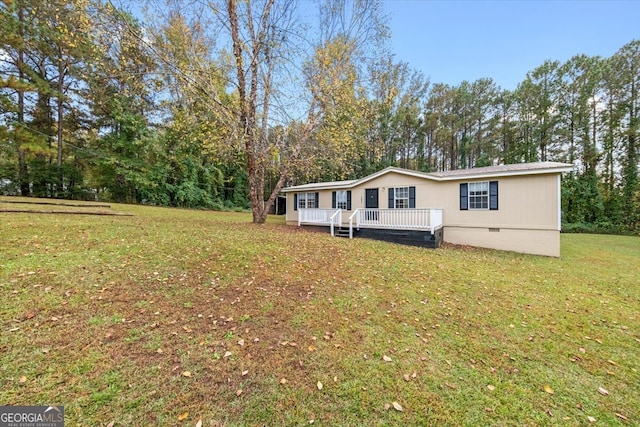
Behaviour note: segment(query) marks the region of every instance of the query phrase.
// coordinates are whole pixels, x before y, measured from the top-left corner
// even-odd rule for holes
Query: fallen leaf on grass
[[[408,374],[404,374],[403,377],[403,379],[407,382],[408,382],[412,379],[411,378]]]
[[[317,386],[318,390],[322,390],[323,386],[322,382],[318,381],[317,384]]]
[[[115,421],[111,421],[106,427],[114,427],[115,423]]]
[[[389,410],[391,407],[392,406],[388,403],[385,403],[384,408],[385,410]]]
[[[19,383],[22,384],[24,384],[27,380],[26,376],[21,376],[19,379]]]
[[[392,360],[391,358],[385,355],[383,356],[383,360],[387,362],[391,362]]]
[[[202,427],[202,419],[199,419],[197,423],[196,422],[195,427]]]
[[[598,388],[598,393],[599,393],[604,396],[608,395],[609,393],[605,388],[601,387]]]
[[[592,416],[588,416],[587,418],[589,422],[592,422],[590,423],[596,422],[596,418]]]
[[[403,407],[397,402],[395,400],[392,404],[395,410],[402,412],[403,411]]]
[[[487,389],[491,390],[489,391],[493,391],[495,390],[495,386],[493,385],[487,385]]]
[[[284,384],[283,385],[287,383],[287,380],[284,378],[283,377],[280,381],[280,384]]]
[[[548,393],[549,394],[553,395],[554,393],[554,391],[550,386],[546,385],[544,387],[544,391]]]
[[[240,339],[238,342],[239,347],[240,346],[244,346],[245,344],[245,343],[244,339]]]
[[[235,392],[236,396],[240,396],[243,392],[243,390],[241,389],[239,389]]]
[[[185,412],[183,413],[178,416],[178,420],[183,421],[181,420],[185,420],[188,416],[189,415],[188,412]]]
[[[185,377],[189,377],[188,378],[192,376],[191,372],[189,371],[184,371],[183,373],[182,371],[182,375]]]
[[[230,357],[233,353],[229,351],[227,351],[225,352],[223,357],[226,358]]]
[[[455,390],[456,388],[457,390],[457,386],[455,384],[449,383],[445,383],[445,387],[446,386],[450,388]]]
[[[625,416],[619,413],[615,413],[616,417],[620,418],[621,420],[628,421],[628,418]]]
[[[245,376],[250,372],[247,370],[243,370],[245,371],[242,371],[241,375],[244,376]]]

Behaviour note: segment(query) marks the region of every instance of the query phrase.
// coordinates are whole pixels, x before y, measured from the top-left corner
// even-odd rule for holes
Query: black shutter
[[[336,204],[336,191],[333,191],[332,194],[332,209],[335,209],[337,205]]]
[[[351,190],[347,191],[347,210],[351,210],[352,206]]]
[[[416,194],[415,187],[411,186],[413,187],[409,187],[409,208],[415,208],[416,206],[416,202],[415,197],[416,199]]]
[[[298,194],[296,193],[294,193],[294,210],[295,212],[298,208]]]
[[[319,194],[317,191],[315,194],[315,208],[319,208]]]
[[[490,181],[489,186],[489,209],[492,210],[498,210],[498,181]]]
[[[468,184],[466,183],[461,183],[460,186],[460,210],[468,210]]]
[[[389,188],[388,191],[388,208],[391,209],[395,208],[394,203],[394,188]]]

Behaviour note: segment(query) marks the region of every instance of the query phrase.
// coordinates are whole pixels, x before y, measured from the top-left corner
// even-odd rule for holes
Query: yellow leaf
[[[546,385],[544,387],[544,391],[548,393],[549,394],[553,395],[554,393],[554,391],[550,386]]]
[[[403,407],[397,402],[396,401],[392,402],[392,404],[395,410],[399,411],[403,411]]]
[[[183,374],[182,375],[185,377],[191,377],[191,375],[192,375],[190,371],[185,371],[181,373]]]
[[[189,413],[187,412],[185,412],[183,413],[178,416],[178,420],[180,420],[180,421],[184,420],[188,417]]]

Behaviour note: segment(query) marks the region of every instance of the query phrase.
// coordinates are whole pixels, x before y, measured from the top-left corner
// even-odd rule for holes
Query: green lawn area
[[[67,426],[146,425],[259,426],[325,425],[329,426],[448,425],[589,425],[640,425],[640,237],[563,235],[561,259],[449,246],[433,250],[362,239],[341,239],[284,225],[283,217],[271,217],[264,226],[250,224],[250,214],[195,211],[112,204],[111,210],[135,216],[102,216],[0,212],[0,405],[64,405]]]

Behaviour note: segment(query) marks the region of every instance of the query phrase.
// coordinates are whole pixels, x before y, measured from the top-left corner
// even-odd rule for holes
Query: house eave
[[[502,171],[479,173],[475,174],[473,173],[457,175],[444,176],[437,179],[439,181],[455,181],[475,179],[479,179],[501,177],[519,176],[528,175],[533,175],[554,174],[571,172],[573,169],[573,165],[568,167],[559,167],[540,169],[513,171],[508,171],[500,172]]]
[[[399,168],[391,166],[374,173],[358,180],[354,180],[319,183],[311,183],[285,188],[281,190],[284,193],[323,190],[337,190],[350,189],[379,177],[388,173],[395,173],[440,182],[451,181],[475,180],[479,179],[529,175],[554,174],[570,172],[573,170],[573,165],[564,163],[539,162],[537,163],[511,165],[504,165],[497,167],[493,167],[470,169],[431,173],[422,172]],[[524,169],[522,165],[530,166]]]

